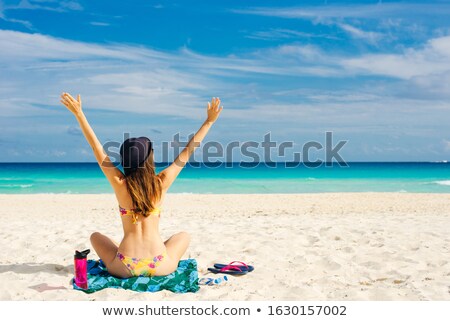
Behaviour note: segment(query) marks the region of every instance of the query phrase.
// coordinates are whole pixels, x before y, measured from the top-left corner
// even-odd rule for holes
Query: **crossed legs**
[[[118,277],[125,278],[130,277],[131,273],[120,260],[120,259],[116,257],[119,245],[108,237],[98,232],[91,234],[90,240],[92,245],[97,254],[104,263],[110,273]],[[180,232],[170,237],[169,239],[164,242],[169,257],[167,259],[166,264],[161,264],[159,267],[156,275],[166,275],[171,273],[176,269],[181,258],[185,252],[190,242],[190,235],[186,232]]]

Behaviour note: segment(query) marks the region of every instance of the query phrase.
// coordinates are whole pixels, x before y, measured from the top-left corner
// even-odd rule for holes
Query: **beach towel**
[[[109,274],[104,263],[100,260],[87,260],[88,285],[88,289],[83,289],[79,287],[73,281],[73,288],[88,293],[92,293],[107,288],[119,288],[142,292],[156,292],[162,290],[167,290],[178,293],[195,292],[199,291],[198,278],[197,263],[195,259],[180,260],[177,270],[167,276],[139,277],[133,277],[125,279],[117,278]]]

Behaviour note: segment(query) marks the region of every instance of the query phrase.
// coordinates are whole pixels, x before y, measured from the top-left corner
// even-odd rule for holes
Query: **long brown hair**
[[[154,161],[153,160],[153,150],[150,154],[142,166],[142,165],[135,171],[128,175],[126,179],[126,183],[128,190],[133,202],[134,211],[141,214],[146,217],[150,214],[150,212],[156,208],[156,204],[161,199],[162,189],[162,178],[156,174]]]

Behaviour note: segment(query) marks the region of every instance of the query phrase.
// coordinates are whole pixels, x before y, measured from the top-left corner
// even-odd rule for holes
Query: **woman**
[[[184,232],[177,233],[164,242],[159,234],[159,224],[160,208],[167,191],[189,159],[194,150],[202,141],[222,110],[219,98],[213,98],[207,106],[207,119],[187,145],[172,164],[156,175],[153,157],[153,150],[151,141],[145,137],[127,139],[120,148],[122,166],[124,173],[113,165],[96,136],[83,113],[80,95],[75,100],[69,93],[62,93],[61,101],[75,116],[85,137],[92,148],[97,162],[113,188],[117,199],[124,232],[122,242],[118,245],[108,237],[98,232],[93,233],[90,238],[93,247],[106,266],[109,272],[116,277],[125,278],[136,276],[160,276],[167,275],[175,271],[181,258],[189,245],[190,237],[188,233]]]

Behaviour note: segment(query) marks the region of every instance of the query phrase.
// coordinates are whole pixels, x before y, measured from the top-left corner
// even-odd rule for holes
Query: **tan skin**
[[[159,232],[159,216],[151,215],[147,217],[139,215],[138,224],[133,224],[131,216],[121,216],[124,236],[119,245],[108,237],[98,232],[93,233],[90,238],[93,247],[106,266],[109,272],[117,277],[126,278],[132,276],[130,272],[116,256],[118,251],[124,255],[139,258],[152,258],[167,251],[168,257],[156,268],[155,275],[167,275],[176,270],[179,261],[184,254],[190,242],[190,235],[185,232],[176,233],[164,242]],[[76,99],[67,93],[62,93],[60,102],[70,110],[76,118],[86,139],[91,147],[98,164],[114,190],[118,203],[125,209],[133,209],[132,200],[127,190],[125,178],[121,171],[113,165],[89,124],[82,110],[82,102],[79,94]],[[159,174],[162,179],[163,186],[161,199],[157,207],[160,207],[168,190],[188,161],[195,148],[199,146],[213,124],[219,116],[223,108],[220,104],[220,99],[215,97],[207,104],[207,117],[205,121],[173,163]]]

